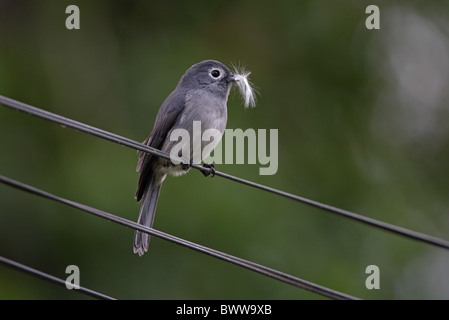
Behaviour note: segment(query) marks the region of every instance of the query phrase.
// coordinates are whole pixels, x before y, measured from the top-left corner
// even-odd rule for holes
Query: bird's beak
[[[236,75],[232,75],[230,76],[226,79],[228,83],[231,82],[235,82],[237,80],[237,76]]]

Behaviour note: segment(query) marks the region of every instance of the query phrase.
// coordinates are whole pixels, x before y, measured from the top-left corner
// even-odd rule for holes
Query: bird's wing
[[[160,108],[152,131],[148,138],[143,143],[153,148],[160,149],[167,138],[167,136],[181,114],[185,107],[185,101],[186,93],[179,89],[172,92],[163,103]],[[136,170],[140,173],[137,190],[135,195],[136,201],[140,201],[151,179],[153,173],[152,162],[154,156],[148,153],[140,152]]]

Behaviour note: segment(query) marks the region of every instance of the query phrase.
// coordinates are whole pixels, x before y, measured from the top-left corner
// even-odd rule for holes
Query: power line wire
[[[17,262],[4,257],[0,256],[0,263],[12,268],[32,275],[43,279],[48,281],[56,283],[60,285],[66,286],[66,281],[51,275]],[[90,289],[80,286],[79,289],[73,290],[95,298],[105,300],[116,300],[116,299]]]
[[[449,241],[394,225],[375,219],[312,200],[296,195],[247,180],[224,173],[219,171],[215,171],[215,175],[246,185],[266,191],[299,202],[345,217],[377,228],[432,245],[444,248],[449,250]],[[113,133],[55,114],[35,107],[6,97],[0,95],[0,104],[62,125],[123,145],[134,149],[152,154],[163,158],[170,159],[170,155],[162,151]],[[212,170],[199,165],[194,164],[190,166],[204,172],[209,172]]]
[[[49,199],[53,200],[78,209],[102,218],[149,234],[165,240],[203,253],[264,275],[294,286],[329,298],[341,300],[358,300],[358,298],[330,289],[308,281],[299,278],[259,264],[218,251],[177,237],[152,228],[146,227],[137,223],[112,214],[80,203],[60,197],[34,187],[9,178],[4,176],[0,175],[0,182],[15,188]]]

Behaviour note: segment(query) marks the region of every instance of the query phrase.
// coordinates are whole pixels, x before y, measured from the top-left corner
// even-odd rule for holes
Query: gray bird
[[[233,81],[246,81],[246,75],[234,75],[223,63],[212,60],[206,60],[192,66],[185,72],[175,90],[168,96],[159,109],[152,132],[143,143],[149,146],[170,153],[177,141],[171,141],[170,136],[174,129],[185,129],[193,137],[193,121],[200,121],[202,133],[208,129],[214,129],[220,132],[220,139],[225,129],[227,121],[227,100]],[[140,151],[137,169],[140,174],[138,182],[138,186],[135,197],[138,202],[142,200],[138,223],[148,227],[152,226],[154,220],[157,203],[162,183],[168,174],[176,176],[186,173],[193,159],[191,151],[189,162],[175,165],[172,161],[146,153]],[[141,256],[148,250],[150,235],[136,230],[133,251]],[[201,142],[201,150],[209,143]],[[209,155],[203,155],[202,160]],[[218,144],[219,140],[213,143]]]

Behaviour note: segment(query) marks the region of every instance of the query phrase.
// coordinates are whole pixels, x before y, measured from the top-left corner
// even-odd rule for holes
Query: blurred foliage
[[[142,142],[151,130],[157,110],[187,68],[203,59],[217,59],[224,63],[245,65],[252,73],[252,79],[260,92],[257,109],[244,110],[234,89],[228,103],[228,128],[279,129],[279,170],[274,176],[259,176],[258,165],[220,164],[218,170],[418,231],[448,239],[449,175],[448,89],[449,79],[449,4],[445,1],[326,1],[126,1],[0,0],[0,94]],[[360,224],[220,178],[206,179],[195,170],[180,178],[168,178],[162,187],[154,228],[277,269],[336,290],[367,299],[448,299],[449,281],[446,275],[449,258],[445,251]],[[0,185],[0,255],[65,279],[65,267],[74,263],[81,269],[81,285],[123,299],[317,299],[321,297],[153,237],[149,251],[142,259],[132,253],[133,231],[67,207]],[[0,106],[0,173],[56,194],[136,221],[139,207],[133,199],[137,179],[135,151]],[[0,265],[0,299],[77,299],[86,297]],[[374,263],[381,270],[381,290],[365,289],[365,268]],[[366,5],[378,4],[381,14],[381,30],[366,30]],[[66,8],[70,3],[80,6],[81,30],[65,29]]]

